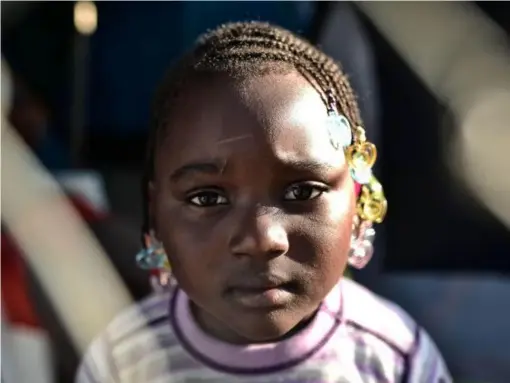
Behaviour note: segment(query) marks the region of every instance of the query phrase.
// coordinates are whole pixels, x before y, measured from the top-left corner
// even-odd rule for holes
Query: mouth
[[[285,306],[293,299],[296,292],[296,282],[285,282],[277,280],[264,279],[262,280],[247,280],[228,289],[227,292],[231,299],[237,304],[245,308],[252,309],[274,309]]]

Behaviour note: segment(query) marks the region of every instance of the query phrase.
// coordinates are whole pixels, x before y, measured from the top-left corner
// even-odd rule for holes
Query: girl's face
[[[199,76],[188,85],[173,102],[170,121],[156,150],[155,178],[151,188],[150,210],[157,238],[162,242],[170,260],[175,277],[193,302],[194,315],[204,329],[218,338],[235,343],[271,341],[287,334],[304,320],[310,317],[343,274],[346,264],[355,205],[354,188],[342,150],[335,150],[325,125],[327,110],[316,90],[296,72],[234,80],[223,75]]]

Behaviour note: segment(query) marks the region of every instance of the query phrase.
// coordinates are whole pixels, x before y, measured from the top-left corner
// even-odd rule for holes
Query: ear
[[[153,181],[150,181],[147,186],[147,195],[148,199],[147,203],[148,215],[148,222],[150,230],[154,231],[156,238],[158,238],[158,232],[156,216],[157,209],[156,198],[156,187]]]

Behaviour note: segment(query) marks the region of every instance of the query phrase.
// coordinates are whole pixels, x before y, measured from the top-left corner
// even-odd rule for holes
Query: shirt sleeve
[[[111,364],[112,357],[109,353],[109,348],[104,338],[97,338],[91,345],[82,360],[75,379],[75,383],[112,383],[116,382],[113,375],[113,370]]]
[[[418,329],[417,334],[416,347],[410,358],[410,370],[408,382],[411,383],[454,383],[444,361],[437,347],[429,335],[422,329]]]

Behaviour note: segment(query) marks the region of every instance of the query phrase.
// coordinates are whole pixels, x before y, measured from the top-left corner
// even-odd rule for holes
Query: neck
[[[314,310],[311,314],[307,316],[288,332],[279,338],[265,340],[261,342],[255,342],[238,334],[229,327],[212,315],[198,306],[190,300],[191,312],[196,322],[205,333],[217,339],[230,344],[239,345],[243,345],[261,343],[261,344],[278,342],[288,338],[298,333],[305,328],[312,321],[318,310]]]

